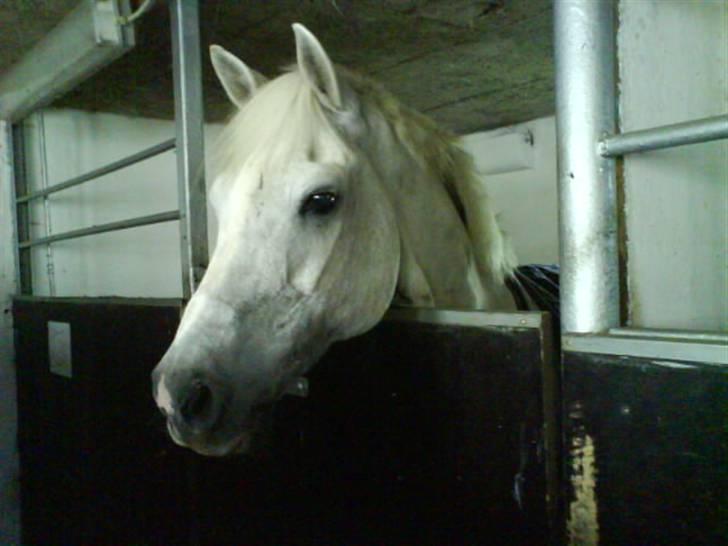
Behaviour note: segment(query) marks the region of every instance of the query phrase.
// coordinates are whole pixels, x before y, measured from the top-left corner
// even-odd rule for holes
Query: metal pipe
[[[707,342],[716,342],[725,344],[728,350],[728,333],[723,333],[715,331],[697,331],[687,330],[665,329],[629,328],[611,328],[607,334],[624,337],[635,337],[655,339],[669,338],[674,340],[681,339],[694,343]]]
[[[114,222],[88,227],[56,234],[36,239],[21,241],[18,246],[22,249],[86,236],[143,226],[172,221],[180,219],[180,213],[176,210]]]
[[[94,170],[79,176],[41,190],[23,195],[17,198],[16,203],[22,203],[41,198],[56,192],[64,190],[103,176],[165,152],[174,148],[176,144],[176,139],[169,139],[151,147]]]
[[[13,126],[10,122],[0,120],[0,180],[6,180],[8,185],[9,204],[11,212],[11,233],[9,239],[13,241],[18,241],[20,219],[18,212],[19,207],[15,205],[15,196],[18,184],[17,179],[19,172],[15,165],[16,155],[16,148]],[[17,284],[13,291],[15,293],[20,293],[24,291],[23,281],[21,271],[21,264],[20,251],[14,243],[14,267],[15,275],[12,277]],[[0,191],[6,191],[3,187]]]
[[[614,160],[600,157],[597,152],[597,145],[603,134],[615,134],[614,2],[607,0],[556,0],[554,6],[556,85],[556,115],[557,127],[562,331],[578,333],[602,332],[619,325],[619,272],[618,263],[615,164]]]
[[[177,152],[179,209],[181,214],[179,227],[180,233],[183,297],[189,299],[201,280],[208,263],[206,192],[204,172],[204,149],[202,81],[200,46],[199,9],[198,2],[193,0],[170,0],[171,27]]]
[[[615,355],[623,355],[631,358],[645,358],[653,360],[649,365],[663,366],[667,368],[687,368],[691,366],[684,362],[692,362],[710,364],[723,367],[728,365],[728,346],[725,341],[715,340],[689,340],[684,337],[672,338],[665,336],[655,336],[643,337],[600,334],[596,335],[567,335],[562,337],[562,347],[565,352],[573,352]]]
[[[48,168],[46,148],[44,117],[43,110],[36,112],[37,119],[38,135],[39,159],[42,188],[45,189],[48,187]],[[49,288],[49,294],[52,298],[56,295],[55,286],[55,273],[53,251],[52,245],[49,242],[46,246],[46,265],[47,277]],[[48,195],[43,196],[43,206],[45,221],[45,232],[47,237],[52,234],[51,206],[49,202]]]
[[[601,140],[598,149],[600,154],[604,157],[615,157],[629,154],[661,149],[728,138],[728,115],[722,115],[693,121],[625,133],[606,137]]]

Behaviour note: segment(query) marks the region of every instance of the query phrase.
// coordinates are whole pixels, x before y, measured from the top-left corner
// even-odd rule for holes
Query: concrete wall
[[[464,138],[465,148],[473,155],[477,169],[481,172],[502,226],[512,239],[520,263],[557,264],[559,259],[556,157],[556,137],[554,117],[548,117],[483,133],[475,133]],[[515,142],[509,136],[527,134],[531,134],[532,142],[530,146]]]
[[[643,327],[707,330],[728,330],[728,141],[722,141],[630,156],[624,162],[630,313],[630,324]],[[681,0],[626,0],[620,3],[618,41],[620,53],[619,71],[621,96],[619,106],[621,130],[627,131],[728,113],[728,2],[719,0],[692,2]]]

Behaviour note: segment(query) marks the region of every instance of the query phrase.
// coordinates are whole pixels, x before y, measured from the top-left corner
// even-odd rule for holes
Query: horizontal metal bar
[[[387,312],[383,319],[393,321],[408,321],[477,327],[541,328],[542,323],[542,312],[523,312],[499,313],[476,311],[465,311],[421,308],[394,308]]]
[[[670,125],[605,137],[599,142],[598,149],[601,156],[608,157],[614,157],[637,152],[642,152],[716,140],[728,138],[728,115],[722,115],[688,122]]]
[[[565,352],[572,352],[591,353],[663,360],[670,360],[721,365],[728,365],[728,344],[717,341],[689,340],[683,337],[676,338],[605,335],[579,335],[569,334],[562,337],[562,347]]]
[[[19,248],[24,248],[92,235],[114,231],[178,220],[180,219],[180,212],[176,210],[121,221],[113,222],[65,232],[27,241],[23,241],[18,244]]]
[[[49,32],[13,65],[0,76],[0,118],[16,123],[33,111],[46,105],[125,53],[135,45],[133,27],[119,25],[119,18],[130,13],[128,0],[112,0],[94,1],[86,0],[80,2]]]
[[[176,139],[172,138],[151,147],[79,176],[41,190],[18,197],[16,201],[18,204],[43,197],[47,195],[73,187],[94,179],[116,171],[175,148]]]
[[[695,342],[716,342],[728,345],[728,334],[720,332],[664,329],[630,328],[623,327],[610,329],[608,334],[626,337],[635,337],[657,339],[662,339],[666,338],[675,340],[680,339]]]
[[[73,297],[59,296],[53,297],[47,296],[17,295],[13,297],[13,301],[23,303],[52,304],[85,305],[124,305],[139,306],[162,307],[169,307],[181,309],[184,300],[173,298],[128,297],[109,296],[95,297]]]

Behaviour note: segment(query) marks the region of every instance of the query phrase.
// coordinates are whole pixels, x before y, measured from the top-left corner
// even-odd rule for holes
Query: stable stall
[[[13,301],[23,544],[118,544],[716,544],[726,536],[725,412],[728,356],[726,272],[713,267],[728,243],[721,232],[728,203],[725,142],[708,145],[704,182],[694,181],[707,218],[700,228],[710,250],[690,254],[691,268],[673,268],[675,278],[690,281],[684,306],[664,307],[675,282],[655,279],[649,266],[663,255],[643,247],[652,241],[682,256],[691,243],[664,244],[662,216],[683,214],[672,194],[651,224],[633,211],[649,204],[639,185],[653,175],[650,155],[632,161],[629,154],[728,137],[727,99],[714,91],[716,78],[707,75],[694,106],[659,124],[630,110],[625,101],[646,98],[632,83],[647,62],[640,48],[654,46],[649,17],[663,17],[667,28],[684,18],[698,21],[704,38],[684,38],[707,49],[725,36],[726,5],[591,0],[452,2],[169,2],[59,2],[34,21],[20,2],[0,10],[34,31],[6,39],[0,70],[3,184],[11,181],[17,290]],[[265,439],[249,457],[209,460],[171,444],[151,398],[149,374],[172,341],[182,311],[204,274],[215,229],[208,226],[204,150],[230,109],[202,51],[219,42],[268,75],[293,58],[291,23],[298,21],[313,29],[337,62],[379,79],[399,98],[459,134],[513,127],[470,140],[476,154],[499,149],[494,174],[533,166],[533,133],[522,124],[554,113],[558,130],[559,239],[562,286],[560,327],[546,312],[491,313],[434,309],[393,309],[369,334],[337,344],[278,406]],[[728,54],[713,45],[715,53],[699,68],[712,75]],[[691,217],[673,223],[695,235]],[[691,164],[693,157],[667,157],[668,162]],[[672,79],[656,72],[655,81],[664,86]],[[670,45],[676,34],[657,37]]]

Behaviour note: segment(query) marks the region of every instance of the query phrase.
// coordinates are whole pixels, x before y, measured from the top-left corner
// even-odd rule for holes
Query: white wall
[[[642,327],[728,330],[728,141],[717,142],[629,156],[624,165],[631,325]],[[721,0],[687,2],[683,0],[626,0],[621,2],[618,40],[621,95],[619,107],[621,130],[627,131],[728,113],[728,2]]]
[[[142,296],[175,297],[181,295],[181,281],[177,221],[55,243],[51,246],[52,260],[55,271],[55,296]],[[26,149],[29,161],[28,180],[32,190],[43,186],[44,171],[47,185],[52,185],[124,157],[174,136],[174,125],[170,122],[82,112],[47,110],[30,118],[26,123]],[[138,216],[177,209],[175,151],[170,151],[77,187],[49,196],[52,234]],[[47,248],[43,246],[34,248],[33,287],[36,295],[51,295],[46,256]],[[33,209],[33,237],[47,235],[42,202],[37,201]],[[42,161],[44,147],[46,161]]]
[[[55,296],[182,297],[178,222],[169,222],[53,243],[51,247]],[[28,182],[33,190],[56,184],[157,144],[174,136],[174,122],[70,110],[46,110],[30,117],[25,123]],[[176,152],[172,150],[95,180],[49,196],[51,233],[55,233],[177,209]],[[47,246],[40,246],[33,249],[33,289],[35,295],[51,295],[51,284],[48,273]],[[35,201],[32,213],[32,237],[45,237],[47,230],[42,201]],[[212,124],[205,127],[207,145],[211,145],[221,126]],[[215,238],[215,217],[209,213],[211,246]]]
[[[464,137],[465,148],[474,156],[477,169],[481,172],[502,227],[511,237],[520,263],[557,264],[559,260],[555,122],[552,116],[513,126]],[[505,136],[513,134],[523,134],[528,131],[532,135],[533,143],[529,150],[520,149],[515,153],[503,148],[498,141]],[[485,173],[515,166],[519,163],[531,166],[509,172],[490,174]]]
[[[16,438],[16,401],[11,304],[11,299],[16,290],[15,266],[12,241],[14,235],[12,221],[12,195],[10,183],[9,157],[8,150],[3,147],[3,140],[0,138],[0,544],[10,546],[20,543],[18,484],[18,468]],[[5,123],[0,121],[0,133],[5,131]]]

